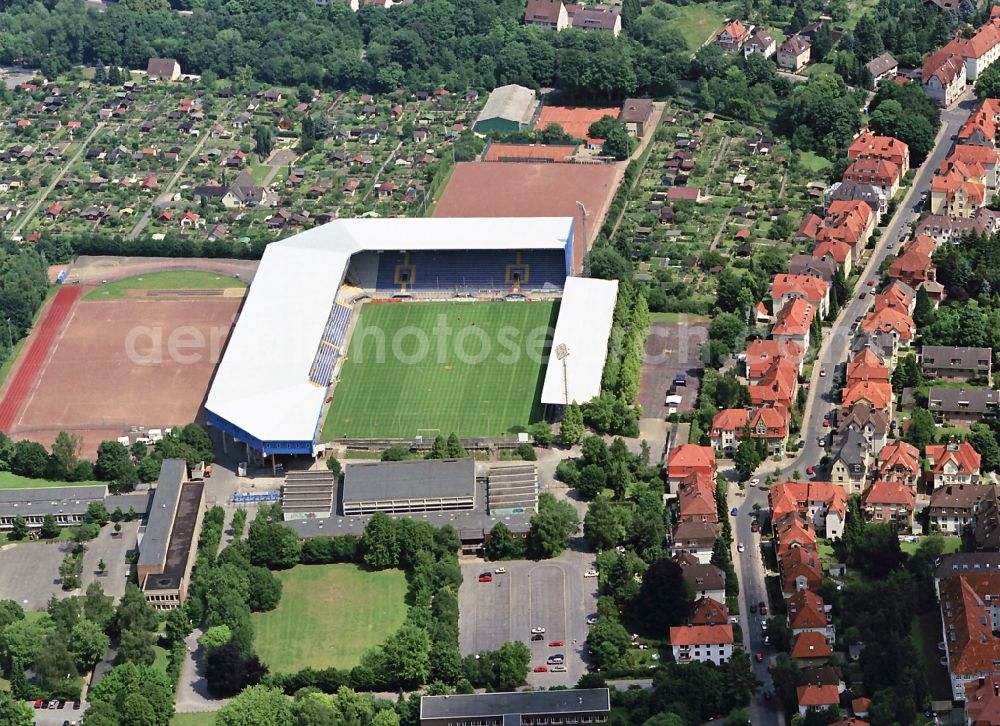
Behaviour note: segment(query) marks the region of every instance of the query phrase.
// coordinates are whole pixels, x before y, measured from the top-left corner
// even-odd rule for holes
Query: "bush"
[[[515,450],[517,456],[526,461],[537,461],[537,456],[533,447],[527,443],[520,443]]]

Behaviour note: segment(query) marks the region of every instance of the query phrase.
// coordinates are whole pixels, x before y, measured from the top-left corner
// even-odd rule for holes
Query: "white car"
[[[568,668],[564,665],[553,665],[549,667],[549,672],[566,672]]]
[[[499,567],[494,570],[494,574],[505,574],[507,571],[505,567]]]
[[[754,487],[758,486],[760,482],[760,478],[754,478],[749,481],[749,486]]]
[[[825,377],[826,375],[826,370],[824,366],[820,371],[820,375],[821,377]]]
[[[589,616],[586,620],[587,625],[592,625],[596,624],[598,620],[598,616]]]
[[[531,634],[544,634],[547,630],[543,627],[536,627],[531,629]]]
[[[738,552],[742,553],[743,552],[745,551],[745,546],[743,543],[739,543],[738,546]]]
[[[589,578],[594,578],[599,576],[599,574],[597,570],[591,569],[589,570],[588,570],[584,573],[584,577]]]

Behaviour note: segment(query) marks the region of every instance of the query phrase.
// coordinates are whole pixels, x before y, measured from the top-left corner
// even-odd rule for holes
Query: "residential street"
[[[952,137],[969,116],[976,102],[970,90],[961,102],[942,112],[942,126],[934,149],[916,175],[912,185],[897,207],[897,212],[885,228],[851,298],[845,304],[833,325],[825,329],[823,343],[813,368],[803,418],[802,435],[805,445],[794,459],[785,460],[776,468],[771,462],[761,466],[756,475],[763,481],[768,475],[789,477],[797,469],[803,477],[808,466],[817,467],[815,479],[822,480],[826,473],[817,468],[826,451],[816,439],[830,431],[822,426],[824,415],[833,408],[832,395],[837,370],[845,365],[852,338],[851,327],[870,308],[872,288],[868,288],[868,281],[874,279],[884,259],[898,253],[901,241],[909,236],[911,222],[915,220],[922,206],[921,193],[929,191],[931,177],[953,147]],[[761,523],[767,523],[767,490],[763,487],[747,487],[744,496],[732,485],[731,504],[739,510],[734,525],[734,562],[741,588],[741,622],[746,646],[752,658],[757,651],[766,654],[763,664],[752,660],[757,678],[765,684],[760,691],[774,691],[767,665],[775,656],[764,648],[760,624],[762,617],[749,612],[749,606],[767,600],[764,568],[760,548],[760,535],[751,532],[755,504],[759,506]],[[769,701],[758,699],[750,706],[753,724],[781,724],[784,720],[776,699]],[[737,543],[745,543],[745,552],[739,553],[736,549]],[[819,375],[824,368],[826,376]]]

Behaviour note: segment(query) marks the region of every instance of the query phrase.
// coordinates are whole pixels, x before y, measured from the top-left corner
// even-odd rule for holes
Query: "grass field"
[[[233,277],[205,271],[174,270],[147,274],[105,284],[90,292],[82,298],[86,300],[98,300],[119,299],[123,297],[131,290],[162,289],[201,289],[246,288],[246,283]]]
[[[920,615],[914,618],[911,624],[911,633],[918,657],[923,667],[932,699],[937,700],[951,700],[952,696],[950,687],[950,683],[946,669],[940,665],[939,660],[943,654],[937,647],[937,643],[941,641],[942,635],[940,615],[934,610]]]
[[[89,481],[75,482],[53,481],[38,479],[32,479],[14,474],[10,472],[4,471],[0,473],[0,490],[5,489],[16,489],[46,487],[82,486],[103,485],[107,482]]]
[[[833,74],[835,71],[834,65],[827,63],[815,63],[804,70],[801,74],[810,77],[816,77]]]
[[[382,642],[402,625],[406,613],[405,596],[408,583],[400,570],[369,572],[348,564],[298,566],[275,574],[283,583],[283,593],[279,605],[274,611],[252,615],[258,654],[273,672],[295,672],[306,666],[318,669],[329,667],[349,668],[357,664],[366,650]]]
[[[171,726],[214,726],[215,720],[216,712],[212,711],[210,712],[175,714],[171,720]]]
[[[799,163],[801,167],[811,172],[816,173],[824,172],[832,166],[831,162],[825,158],[811,151],[799,151]]]
[[[943,546],[943,554],[951,554],[960,551],[962,544],[961,538],[957,536],[942,536]],[[917,542],[903,541],[900,542],[900,549],[905,553],[910,555],[914,554],[922,542],[925,538],[921,537]]]
[[[726,10],[717,2],[701,2],[682,6],[669,5],[669,17],[673,24],[686,41],[689,49],[695,51],[721,29],[727,14]]]
[[[439,303],[367,304],[362,309],[322,433],[322,440],[338,438],[410,438],[420,433],[427,435],[456,433],[461,437],[503,435],[538,418],[541,414],[539,401],[543,369],[540,356],[550,337],[547,329],[555,326],[556,305],[546,302],[517,303],[449,302]]]

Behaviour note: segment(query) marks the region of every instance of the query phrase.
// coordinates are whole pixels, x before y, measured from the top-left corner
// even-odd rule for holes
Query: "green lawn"
[[[656,312],[650,314],[651,322],[656,323],[682,323],[694,324],[711,322],[708,316],[690,313],[664,312]]]
[[[690,50],[695,51],[721,29],[728,13],[717,2],[698,2],[700,3],[681,6],[669,6],[669,15],[671,23],[685,39]]]
[[[944,545],[943,554],[949,554],[957,552],[961,549],[962,541],[960,537],[956,536],[945,536],[941,538]],[[900,549],[905,553],[911,555],[915,553],[921,542],[924,538],[920,538],[917,543],[906,540],[900,541]]]
[[[940,616],[937,611],[931,611],[914,618],[911,625],[911,633],[918,656],[926,676],[932,700],[952,700],[949,678],[945,667],[941,666],[939,660],[945,654],[937,648],[937,644],[942,638],[942,628]]]
[[[125,296],[129,290],[156,289],[200,289],[245,288],[246,283],[233,277],[205,271],[176,270],[172,271],[157,272],[129,278],[103,285],[85,295],[83,300],[98,300],[119,299]]]
[[[307,666],[318,669],[330,667],[349,668],[357,664],[365,651],[382,642],[403,624],[406,612],[405,597],[408,586],[404,574],[398,570],[369,572],[348,564],[297,566],[289,570],[274,573],[283,583],[282,599],[274,611],[252,615],[258,654],[273,672],[295,672]]]
[[[366,304],[361,310],[322,433],[322,440],[338,438],[410,438],[418,434],[429,436],[454,432],[461,437],[504,435],[541,417],[539,400],[544,368],[540,361],[555,322],[556,305],[548,302],[512,303],[467,302],[422,303]]]
[[[815,77],[833,74],[835,71],[834,65],[827,63],[816,63],[806,68],[801,74],[810,77]]]
[[[802,168],[814,173],[822,173],[832,166],[831,162],[825,158],[811,151],[799,151],[799,163]]]
[[[175,714],[171,720],[171,726],[214,726],[216,713],[217,712],[188,713]]]
[[[102,485],[107,482],[87,481],[77,482],[53,481],[38,479],[32,479],[14,474],[3,470],[0,474],[0,489],[21,489],[26,488],[49,487],[81,486]]]

